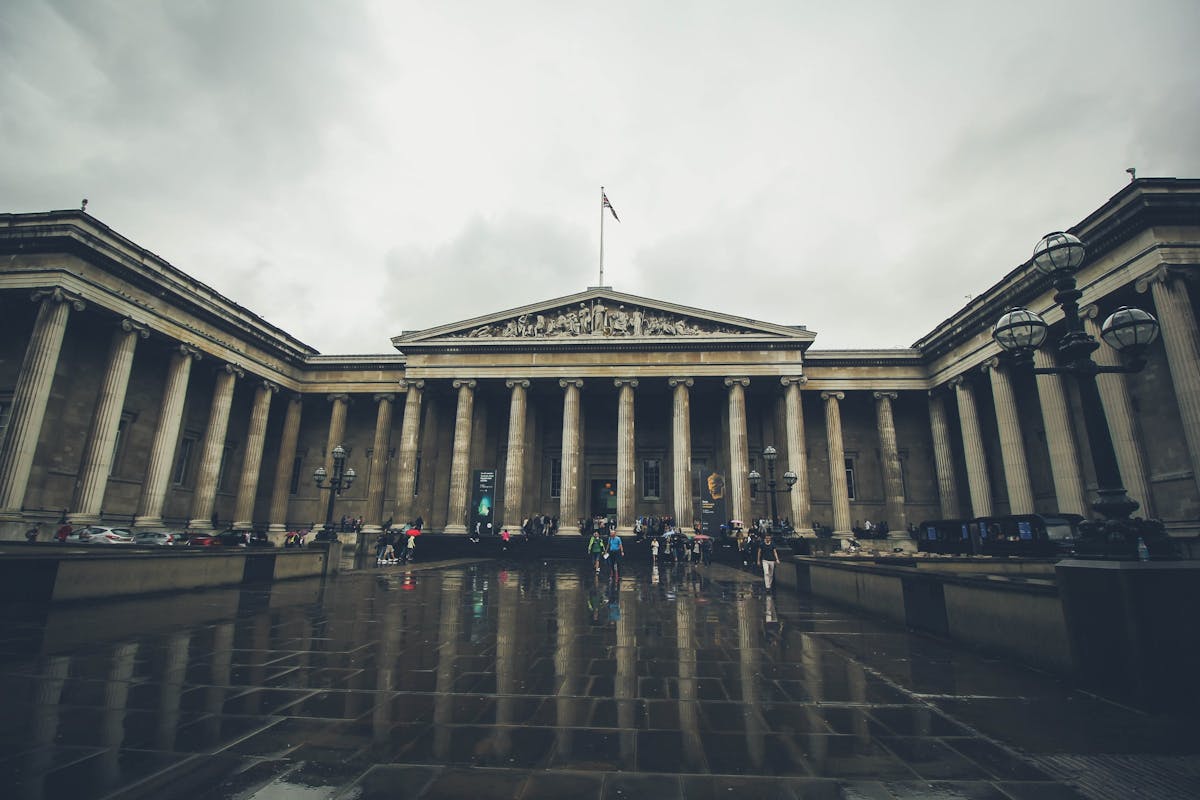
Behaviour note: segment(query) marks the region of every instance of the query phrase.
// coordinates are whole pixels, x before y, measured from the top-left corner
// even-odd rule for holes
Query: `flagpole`
[[[600,242],[599,275],[599,281],[598,286],[604,286],[604,280],[604,206],[603,202],[604,194],[604,187],[601,185],[601,201],[599,205],[600,217]]]

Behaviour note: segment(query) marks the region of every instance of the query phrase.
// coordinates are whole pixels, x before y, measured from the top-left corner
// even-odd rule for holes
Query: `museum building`
[[[1096,485],[1078,397],[1070,380],[1011,367],[991,335],[996,320],[1014,305],[1043,313],[1053,340],[1064,326],[1049,277],[1022,263],[907,349],[820,350],[815,331],[596,288],[392,338],[393,352],[376,355],[323,355],[80,210],[0,215],[0,533],[15,539],[34,521],[133,525],[144,528],[260,528],[277,535],[324,521],[328,494],[311,477],[340,444],[358,479],[337,499],[336,516],[363,517],[365,535],[420,516],[434,533],[463,534],[483,519],[515,530],[531,514],[556,517],[564,534],[595,514],[614,516],[620,532],[630,532],[638,515],[672,516],[679,525],[770,516],[768,495],[751,491],[751,475],[795,474],[794,490],[780,495],[778,513],[805,534],[817,525],[845,534],[860,520],[885,521],[896,535],[920,520],[1054,512],[1087,514]],[[1118,306],[1138,306],[1157,316],[1162,328],[1141,373],[1099,375],[1100,394],[1124,485],[1144,516],[1159,518],[1177,538],[1200,535],[1200,342],[1195,313],[1200,256],[1200,179],[1136,179],[1070,230],[1088,246],[1077,276],[1084,325],[1092,335]],[[1103,343],[1094,357],[1100,364],[1118,365],[1123,356]],[[1053,364],[1052,346],[1037,351],[1038,365]]]

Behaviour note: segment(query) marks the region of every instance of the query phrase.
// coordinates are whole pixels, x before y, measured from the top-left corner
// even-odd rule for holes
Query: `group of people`
[[[539,513],[525,519],[522,524],[522,531],[527,537],[552,536],[558,533],[558,518]]]
[[[624,555],[623,543],[620,536],[611,533],[602,538],[599,531],[593,531],[588,544],[588,553],[593,563],[595,574],[600,574],[602,566],[607,566],[610,576],[615,579],[619,576],[621,561]]]
[[[669,557],[676,563],[702,563],[706,565],[712,564],[713,544],[711,537],[699,536],[691,538],[674,529],[667,534],[650,538],[651,564],[658,564],[660,552],[664,560]]]
[[[376,538],[376,564],[381,565],[387,564],[410,563],[415,561],[416,549],[416,540],[422,533],[416,522],[402,527],[388,527]]]

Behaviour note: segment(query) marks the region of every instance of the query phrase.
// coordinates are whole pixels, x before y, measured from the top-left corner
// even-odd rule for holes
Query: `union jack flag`
[[[614,218],[619,222],[619,217],[615,211],[609,200],[604,192],[602,190],[602,207],[608,209],[612,214]]]

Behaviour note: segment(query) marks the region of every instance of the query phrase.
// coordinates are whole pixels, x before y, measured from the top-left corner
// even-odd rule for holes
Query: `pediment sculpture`
[[[707,321],[664,312],[644,307],[622,304],[612,309],[599,301],[528,313],[503,321],[478,326],[467,333],[467,338],[511,338],[691,336],[743,334],[747,331]]]

